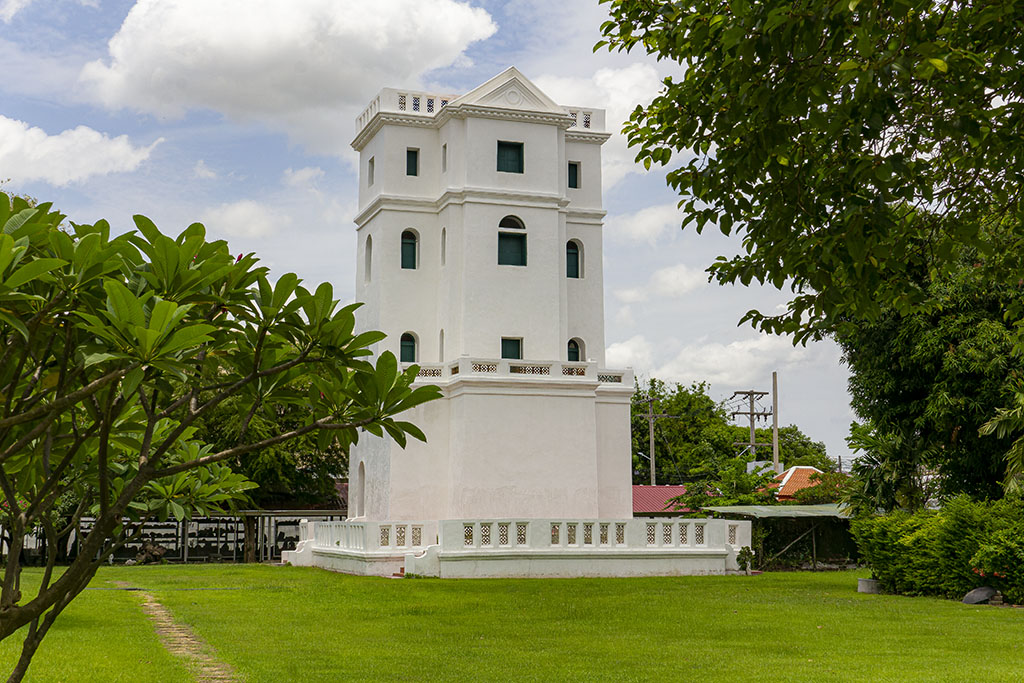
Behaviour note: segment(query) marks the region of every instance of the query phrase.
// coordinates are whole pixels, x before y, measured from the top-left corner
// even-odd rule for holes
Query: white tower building
[[[627,518],[631,516],[630,400],[633,382],[631,371],[605,371],[602,259],[601,145],[608,139],[603,110],[557,105],[513,67],[463,96],[383,89],[358,119],[353,147],[360,153],[357,299],[366,303],[357,316],[361,329],[379,329],[389,335],[376,351],[391,350],[404,363],[420,364],[420,381],[439,384],[445,396],[406,417],[424,430],[428,443],[411,442],[404,451],[389,440],[363,434],[351,457],[350,516],[371,520],[531,517]]]

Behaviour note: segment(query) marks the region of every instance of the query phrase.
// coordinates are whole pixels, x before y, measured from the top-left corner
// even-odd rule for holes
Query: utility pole
[[[656,485],[656,479],[655,456],[654,433],[654,424],[656,419],[663,418],[676,418],[680,417],[667,414],[655,414],[653,411],[653,406],[655,399],[652,395],[645,400],[648,404],[648,412],[642,416],[648,420],[649,426],[649,450],[650,472],[650,485]]]
[[[770,444],[760,443],[756,443],[755,422],[757,417],[766,418],[770,415],[772,411],[757,411],[755,404],[757,399],[768,394],[768,392],[750,390],[734,392],[730,400],[740,396],[747,398],[749,409],[746,411],[735,411],[731,413],[732,417],[739,415],[749,416],[749,443],[739,442],[734,442],[734,445],[746,445],[749,449],[753,460],[756,460],[756,447],[760,446],[765,447],[770,446]]]
[[[781,469],[779,459],[779,444],[778,421],[778,388],[777,371],[773,371],[772,376],[772,405],[773,427],[772,439],[773,457],[773,468],[776,474],[780,473]]]

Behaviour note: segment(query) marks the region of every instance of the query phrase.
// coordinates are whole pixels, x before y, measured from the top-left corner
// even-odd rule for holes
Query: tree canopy
[[[60,228],[64,217],[45,202],[33,208],[23,199],[0,194],[0,487],[9,546],[0,594],[0,640],[27,626],[27,637],[11,680],[21,679],[39,643],[63,609],[83,590],[101,563],[140,532],[143,521],[225,509],[242,500],[253,484],[227,466],[228,462],[298,438],[315,436],[321,450],[333,442],[344,449],[357,440],[360,428],[405,444],[407,437],[425,438],[417,427],[394,416],[439,395],[436,387],[411,387],[418,370],[414,365],[402,373],[393,354],[382,353],[374,365],[365,359],[382,332],[355,333],[354,305],[339,306],[328,283],[307,290],[295,274],[282,274],[274,283],[253,255],[231,256],[224,241],[208,241],[202,224],[190,225],[175,238],[164,235],[144,216],[135,216],[136,231],[114,237],[106,221]],[[26,535],[35,529],[46,535],[50,551],[38,594],[22,596],[20,553]],[[234,441],[212,445],[197,439],[197,425],[231,399],[238,400],[231,412],[242,427]],[[72,564],[62,573],[53,572],[57,543],[86,513],[95,520]],[[278,406],[297,406],[292,424],[246,430],[263,411]],[[67,519],[56,507],[69,496],[77,503]]]
[[[751,310],[744,317],[763,331],[794,334],[797,341],[823,336],[841,319],[872,320],[887,307],[902,315],[938,305],[923,281],[953,270],[957,250],[966,245],[989,257],[990,278],[1018,286],[1024,267],[1021,194],[1024,159],[1024,0],[936,3],[925,0],[898,0],[887,3],[824,0],[700,1],[601,0],[609,5],[610,20],[601,27],[604,39],[596,46],[616,50],[640,49],[681,66],[680,74],[665,79],[663,91],[649,104],[637,108],[624,128],[642,163],[670,165],[668,183],[683,196],[684,220],[700,231],[710,224],[743,238],[742,254],[720,257],[709,269],[719,283],[766,283],[794,290],[786,312],[778,315]],[[1010,226],[1015,245],[998,253],[982,228],[993,218]],[[1019,296],[1008,309],[1009,318],[1023,334],[1024,303]]]

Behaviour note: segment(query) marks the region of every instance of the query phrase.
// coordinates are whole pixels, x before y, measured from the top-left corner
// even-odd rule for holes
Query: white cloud
[[[306,167],[298,169],[293,169],[289,167],[283,172],[283,181],[288,187],[315,189],[315,185],[316,181],[323,177],[325,173],[322,168],[316,167]]]
[[[625,341],[611,344],[606,350],[606,365],[610,368],[621,368],[630,367],[640,370],[647,369],[652,366],[652,345],[641,335],[637,335]]]
[[[34,0],[3,0],[0,4],[0,17],[5,23],[9,23],[17,13],[29,5]]]
[[[613,133],[612,137],[602,148],[603,185],[606,190],[614,185],[629,173],[642,173],[645,169],[634,162],[635,152],[628,148],[626,138],[620,132],[623,123],[637,104],[649,102],[660,91],[662,79],[653,65],[638,63],[622,68],[604,68],[597,70],[591,78],[541,76],[535,80],[537,86],[556,99],[560,104],[570,106],[574,105],[598,107],[606,109],[606,131]]]
[[[630,288],[615,292],[615,296],[624,303],[636,303],[646,301],[653,296],[668,298],[676,298],[681,297],[707,284],[707,275],[701,271],[688,267],[685,263],[656,270],[651,276],[646,286]]]
[[[263,237],[280,233],[281,229],[291,225],[291,219],[278,211],[253,200],[240,200],[209,209],[202,214],[202,221],[207,228],[216,233],[222,232],[235,237]]]
[[[634,213],[614,216],[610,216],[606,222],[606,232],[610,238],[621,241],[644,241],[652,245],[674,230],[679,230],[682,222],[683,214],[674,202],[644,208]]]
[[[762,382],[772,369],[808,362],[812,354],[812,349],[801,346],[793,346],[791,339],[787,337],[760,335],[752,338],[725,343],[700,340],[695,344],[684,346],[673,359],[654,371],[653,375],[665,380],[686,383],[694,381],[707,381],[714,385],[735,387]]]
[[[31,127],[26,123],[0,115],[0,175],[19,182],[43,181],[56,186],[63,186],[73,182],[81,182],[93,176],[134,170],[149,157],[152,151],[164,138],[159,139],[145,147],[135,147],[125,135],[112,138],[89,127],[81,126],[51,136],[39,127]]]
[[[193,169],[193,173],[195,177],[203,179],[214,179],[218,177],[218,174],[206,164],[204,160],[200,159],[195,165]]]
[[[375,2],[338,2],[334,0],[294,0],[287,2],[264,0],[138,0],[108,45],[109,59],[87,63],[79,79],[93,97],[111,109],[128,108],[168,117],[180,117],[189,109],[213,109],[237,121],[257,121],[288,132],[290,136],[315,151],[339,152],[347,148],[356,115],[382,85],[415,86],[424,72],[454,63],[470,43],[490,37],[497,28],[486,11],[454,0],[379,0]]]

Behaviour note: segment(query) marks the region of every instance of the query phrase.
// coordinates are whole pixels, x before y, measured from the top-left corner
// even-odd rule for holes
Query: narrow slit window
[[[409,148],[407,151],[407,176],[418,176],[419,160],[419,149]]]
[[[566,245],[566,277],[576,279],[581,277],[580,258],[580,248],[577,242],[570,240]]]
[[[577,189],[580,187],[580,162],[568,162],[568,188]]]
[[[441,169],[443,173],[447,171],[447,144],[443,144],[441,151]]]
[[[375,167],[375,161],[374,157],[370,157],[368,161],[367,168],[367,187],[374,185]]]

